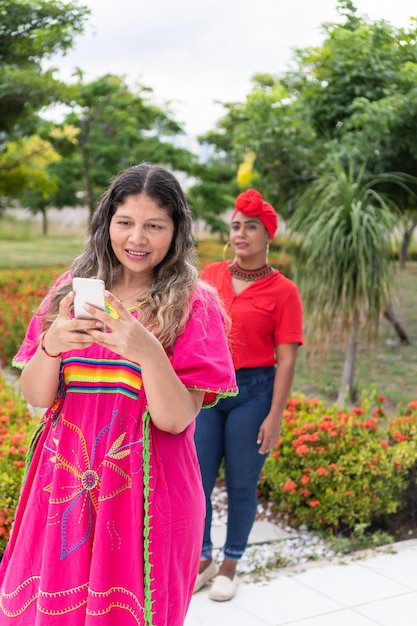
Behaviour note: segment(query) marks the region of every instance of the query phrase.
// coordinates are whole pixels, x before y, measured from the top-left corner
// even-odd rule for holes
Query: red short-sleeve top
[[[268,276],[253,282],[239,294],[234,293],[228,261],[213,263],[205,267],[200,277],[216,288],[231,319],[230,346],[235,369],[273,366],[275,362],[275,348],[281,344],[294,343],[301,345],[303,341],[302,320],[302,304],[298,289],[292,281],[276,270]]]

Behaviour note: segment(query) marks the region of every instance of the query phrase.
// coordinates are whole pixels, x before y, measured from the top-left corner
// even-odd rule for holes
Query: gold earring
[[[269,244],[268,242],[266,249],[266,263],[270,262],[269,261]]]
[[[230,241],[229,241],[224,245],[223,250],[223,261],[227,260],[226,259],[227,252],[228,248],[231,244],[230,245]]]

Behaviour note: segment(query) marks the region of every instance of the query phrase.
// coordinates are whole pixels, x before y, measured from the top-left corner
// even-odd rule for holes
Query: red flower
[[[320,505],[320,501],[316,499],[317,500],[312,500],[309,502],[309,506],[313,508],[318,506]]]
[[[366,428],[370,430],[376,430],[378,425],[378,420],[374,419],[364,420],[362,424],[364,428]]]
[[[295,449],[296,454],[300,456],[307,455],[310,450],[309,446],[308,446],[304,444],[299,446]]]
[[[298,486],[296,482],[292,480],[289,480],[285,482],[283,486],[283,491],[285,492],[289,492],[292,494],[294,494]]]
[[[298,437],[298,436],[302,435],[304,431],[303,430],[301,427],[298,427],[293,429],[293,434]]]
[[[319,476],[324,476],[328,475],[328,473],[327,469],[323,467],[319,467],[318,469],[317,467],[316,474]]]

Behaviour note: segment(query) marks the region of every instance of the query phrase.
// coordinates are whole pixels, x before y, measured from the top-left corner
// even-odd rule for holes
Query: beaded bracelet
[[[59,354],[55,355],[50,354],[46,349],[44,342],[45,334],[46,336],[47,331],[45,331],[41,334],[40,339],[40,345],[41,349],[45,354],[47,356],[51,358],[58,358],[60,357],[62,353],[60,352]]]

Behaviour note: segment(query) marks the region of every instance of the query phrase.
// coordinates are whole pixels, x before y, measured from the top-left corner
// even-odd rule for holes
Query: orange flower
[[[310,478],[309,476],[304,474],[301,479],[301,483],[304,485],[308,484],[310,482]]]
[[[313,500],[309,501],[309,506],[313,508],[318,506],[320,505],[320,501],[316,499],[317,500]]]
[[[318,469],[317,467],[316,474],[319,476],[324,476],[328,475],[328,473],[327,469],[323,467],[319,467]]]
[[[297,455],[302,456],[307,455],[310,450],[309,446],[305,445],[301,445],[296,448],[295,451]]]
[[[292,480],[289,480],[285,482],[283,486],[283,491],[285,492],[289,492],[293,494],[294,494],[298,486],[296,482]]]
[[[378,426],[378,420],[374,417],[373,419],[365,420],[364,420],[362,424],[364,428],[371,430],[376,430]]]

